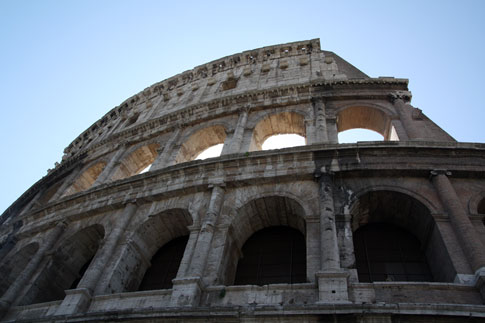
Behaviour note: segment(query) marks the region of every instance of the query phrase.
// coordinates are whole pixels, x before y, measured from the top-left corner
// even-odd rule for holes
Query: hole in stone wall
[[[223,144],[218,144],[208,148],[198,155],[195,159],[196,160],[201,160],[209,158],[219,157],[221,154],[223,148]]]
[[[250,144],[249,151],[253,151],[262,150],[263,143],[270,137],[278,135],[286,135],[291,134],[300,136],[304,138],[306,137],[306,129],[303,115],[293,112],[282,112],[269,115],[258,122],[254,129]],[[275,147],[279,149],[284,147]],[[274,148],[266,148],[269,149],[276,149]]]
[[[140,285],[139,290],[146,290],[169,289],[173,287],[172,280],[175,278],[182,259],[189,236],[184,236],[175,239],[169,242],[159,249],[155,255],[151,258],[151,267],[146,272]]]
[[[143,173],[148,171],[158,155],[157,150],[160,144],[154,143],[139,148],[123,159],[119,166],[111,177],[111,180],[117,180],[129,177],[134,175]]]
[[[356,261],[356,265],[360,282],[391,281],[433,281],[432,276],[419,240],[414,235],[403,229],[395,225],[380,223],[372,223],[359,228],[353,235]]]
[[[409,280],[420,281],[427,280],[443,282],[449,282],[455,279],[456,271],[449,255],[445,252],[446,248],[439,229],[427,207],[415,198],[403,193],[383,190],[365,193],[354,203],[350,209],[352,216],[352,228],[354,232],[354,245],[358,272],[360,277],[362,271],[362,279],[369,281],[395,279],[391,276],[398,275],[395,280]],[[432,274],[420,273],[419,268],[423,269],[422,255]],[[368,256],[370,260],[361,257],[368,251],[371,243],[377,253]],[[370,229],[363,237],[364,241],[359,240],[359,230],[368,225]],[[367,260],[372,265],[373,261],[380,257],[385,259],[375,264],[374,270],[367,267]],[[407,254],[406,252],[419,245],[418,250],[423,253],[418,255],[417,251]],[[406,262],[409,257],[413,257],[418,260],[411,262],[408,270]],[[396,234],[389,235],[385,232],[390,232],[396,228]],[[403,237],[402,244],[398,239],[398,234]],[[409,234],[414,238],[410,240],[405,235]],[[414,273],[412,268],[418,268]],[[408,271],[402,273],[403,269]]]
[[[355,128],[338,133],[338,143],[355,143],[361,141],[383,141],[384,137],[377,132],[371,130],[360,128]]]
[[[246,285],[251,284],[260,285],[280,283],[302,283],[306,282],[306,253],[305,238],[303,234],[297,230],[286,226],[276,226],[263,229],[255,233],[247,240],[242,248],[243,258],[239,260],[236,273],[235,285]]]
[[[337,116],[337,127],[339,143],[345,143],[361,141],[399,140],[396,132],[392,124],[391,118],[387,114],[381,110],[376,108],[363,106],[353,106],[340,111]],[[353,130],[350,132],[346,131]],[[367,131],[372,130],[372,132]]]
[[[191,161],[197,158],[201,158],[198,156],[207,149],[220,144],[223,144],[226,138],[226,132],[224,127],[220,125],[212,126],[200,130],[196,132],[186,139],[180,148],[175,159],[175,163],[179,163],[184,162]]]
[[[92,186],[106,165],[106,162],[99,162],[89,168],[82,173],[76,180],[66,191],[63,195],[64,196],[70,195],[78,192],[86,190]]]
[[[297,134],[282,134],[280,135],[275,135],[270,137],[266,139],[262,145],[262,150],[280,149],[298,146],[304,146],[306,143],[306,138]]]

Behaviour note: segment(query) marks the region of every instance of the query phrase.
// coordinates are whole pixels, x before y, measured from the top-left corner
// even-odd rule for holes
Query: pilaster
[[[128,202],[119,218],[111,232],[105,239],[104,243],[100,247],[85,273],[79,283],[77,288],[69,293],[66,290],[66,296],[56,312],[56,315],[64,315],[85,312],[88,308],[95,289],[103,272],[106,263],[108,263],[126,229],[137,209],[136,200]]]
[[[28,284],[39,265],[47,253],[52,248],[66,228],[68,224],[65,222],[60,222],[48,233],[46,238],[42,245],[33,257],[28,264],[9,288],[4,294],[0,300],[0,319],[7,313],[11,305],[15,303],[17,297],[21,290]]]
[[[171,300],[172,306],[195,306],[199,304],[201,295],[203,288],[202,278],[205,270],[212,241],[214,234],[215,226],[219,217],[224,199],[224,184],[209,185],[212,190],[209,206],[201,225],[199,233],[192,231],[189,239],[189,243],[193,244],[193,251],[186,252],[183,257],[181,266],[186,267],[183,269],[179,268],[177,277],[173,282],[173,287]],[[184,277],[180,277],[179,274],[182,275],[182,270],[185,272]]]

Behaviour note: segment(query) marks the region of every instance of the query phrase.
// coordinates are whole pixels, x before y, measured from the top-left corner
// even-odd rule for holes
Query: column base
[[[86,312],[91,302],[92,296],[89,290],[85,288],[78,288],[80,289],[65,290],[66,296],[62,302],[59,306],[55,314],[56,315],[69,315],[77,313],[82,313]]]
[[[173,280],[173,287],[171,299],[171,306],[197,306],[200,302],[201,295],[202,289],[202,283],[200,277],[188,277],[190,278],[176,279]]]
[[[319,295],[319,299],[318,303],[350,303],[349,298],[348,285],[349,273],[346,271],[321,271],[316,273],[316,276],[318,284]]]
[[[485,304],[485,267],[481,267],[483,268],[478,269],[475,274],[476,279],[475,282],[475,286],[479,291],[480,292],[483,303]]]

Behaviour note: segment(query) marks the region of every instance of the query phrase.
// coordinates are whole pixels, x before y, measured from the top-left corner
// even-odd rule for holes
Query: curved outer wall
[[[2,214],[0,234],[0,314],[5,321],[154,320],[190,320],[237,321],[241,320],[320,321],[414,321],[419,318],[440,321],[482,320],[485,316],[485,228],[482,215],[485,195],[485,144],[459,143],[411,105],[407,79],[371,78],[332,52],[321,50],[318,39],[249,50],[202,65],[151,86],[117,106],[80,135],[66,149],[62,161]],[[244,244],[262,228],[288,226],[305,238],[305,282],[256,285],[234,285]],[[361,266],[360,247],[353,239],[354,232],[375,223],[397,226],[414,236],[431,274],[426,281],[400,281],[395,274],[368,282]],[[170,289],[138,290],[157,250],[181,236],[187,239]],[[339,145],[337,132],[362,127],[382,134],[384,141]],[[306,146],[264,151],[260,147],[270,135],[296,133],[306,138]],[[224,144],[220,158],[193,160],[201,151],[216,144]],[[139,173],[150,164],[150,171]]]

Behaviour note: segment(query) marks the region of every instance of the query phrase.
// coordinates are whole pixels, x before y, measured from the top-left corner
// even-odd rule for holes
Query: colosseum
[[[65,149],[62,161],[14,202],[0,217],[0,316],[2,321],[47,322],[115,321],[278,322],[482,322],[485,318],[485,143],[459,143],[412,105],[407,79],[388,77],[371,78],[333,52],[322,50],[318,39],[254,49],[219,59],[154,84],[122,102],[82,133]],[[378,132],[384,140],[339,144],[338,132],[359,128]],[[262,150],[264,140],[279,134],[295,134],[304,138],[306,144],[282,149]],[[196,157],[208,148],[222,143],[221,156],[200,160]]]

